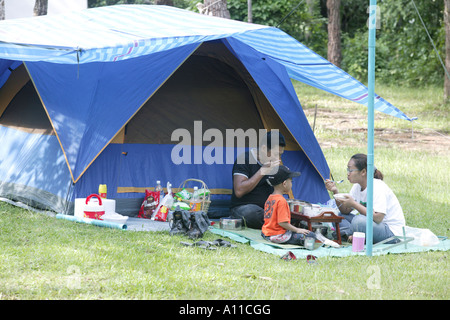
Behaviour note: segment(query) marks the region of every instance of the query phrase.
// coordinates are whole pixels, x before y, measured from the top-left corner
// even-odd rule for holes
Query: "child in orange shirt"
[[[279,166],[277,173],[274,175],[269,175],[266,180],[274,189],[273,193],[268,198],[265,204],[264,213],[264,224],[262,228],[262,237],[265,239],[275,243],[280,243],[304,245],[305,236],[316,238],[315,234],[306,229],[298,228],[294,226],[290,223],[291,217],[289,206],[283,195],[289,193],[292,187],[292,178],[300,176],[300,172],[293,172],[284,166]]]

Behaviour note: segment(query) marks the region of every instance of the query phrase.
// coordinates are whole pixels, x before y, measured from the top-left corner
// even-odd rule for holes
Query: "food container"
[[[352,251],[355,252],[359,252],[364,250],[365,237],[365,233],[359,232],[355,232],[353,233],[352,246]]]
[[[296,212],[302,213],[305,206],[309,206],[310,204],[304,201],[299,200],[295,199],[288,199],[287,201],[289,205],[290,210]]]
[[[312,205],[304,207],[303,210],[303,214],[310,217],[314,217],[320,214],[322,210],[320,205],[312,204]]]
[[[243,230],[242,219],[225,218],[221,218],[220,221],[220,228],[226,230]]]
[[[83,218],[84,216],[84,210],[86,206],[86,198],[76,198],[75,200],[74,215],[76,217]],[[116,207],[116,200],[112,199],[104,199],[102,198],[101,200],[104,207],[105,214],[111,212],[115,213]],[[99,201],[95,198],[94,198],[90,200],[93,201]]]
[[[302,206],[300,205],[300,201],[295,201],[294,204],[294,209],[293,211],[297,212],[301,212],[302,210]]]
[[[105,213],[105,209],[100,196],[96,194],[92,194],[86,198],[85,206],[83,211],[84,215],[84,217],[94,219],[102,220],[102,217]],[[98,201],[92,200],[90,199],[94,197],[98,199]]]
[[[314,249],[315,239],[316,238],[310,237],[305,237],[304,243],[304,247],[309,250],[313,250]]]
[[[287,199],[287,202],[289,206],[290,211],[294,211],[294,201],[296,200],[292,199]]]
[[[338,200],[345,200],[346,197],[350,197],[352,196],[348,193],[336,193],[338,194],[334,194],[334,198]]]

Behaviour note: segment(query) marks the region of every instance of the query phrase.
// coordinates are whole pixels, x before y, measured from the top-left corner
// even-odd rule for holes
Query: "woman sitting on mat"
[[[346,218],[340,223],[341,233],[348,236],[349,241],[351,242],[353,232],[362,232],[366,233],[366,218],[367,186],[367,156],[364,154],[354,154],[348,163],[347,172],[347,178],[353,185],[350,191],[350,195],[346,195],[335,199],[341,213]],[[405,224],[405,219],[402,209],[396,196],[383,180],[383,174],[374,167],[373,194],[373,243],[379,242],[394,236],[402,236]],[[326,188],[334,194],[338,194],[338,190],[334,182],[327,179],[325,183]],[[354,208],[357,212],[356,215],[350,214]],[[387,243],[394,243],[400,240],[394,239]]]

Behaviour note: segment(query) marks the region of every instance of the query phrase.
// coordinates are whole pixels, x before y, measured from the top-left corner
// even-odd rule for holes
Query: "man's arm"
[[[233,185],[235,194],[237,198],[240,198],[246,194],[247,194],[253,190],[260,181],[262,178],[264,176],[259,173],[261,171],[259,171],[251,177],[249,178],[243,175],[234,175],[233,178]]]

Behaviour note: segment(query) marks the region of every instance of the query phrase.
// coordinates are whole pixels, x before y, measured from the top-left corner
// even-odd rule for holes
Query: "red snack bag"
[[[155,192],[147,190],[145,190],[145,196],[138,215],[139,218],[143,218],[150,219],[155,209],[158,207],[160,200],[159,192]]]
[[[157,213],[155,214],[154,219],[154,220],[159,221],[166,221],[169,209],[169,208],[163,205],[159,208],[159,209]]]

